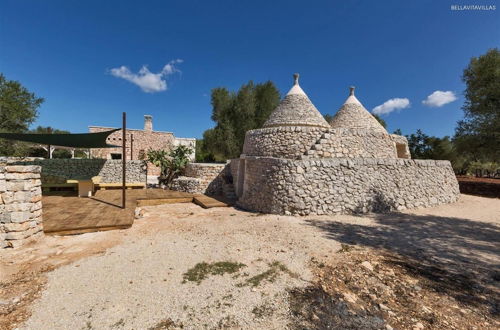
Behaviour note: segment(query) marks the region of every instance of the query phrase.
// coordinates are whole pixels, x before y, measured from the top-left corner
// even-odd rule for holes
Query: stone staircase
[[[236,201],[238,198],[235,192],[235,189],[233,184],[231,183],[224,183],[222,187],[223,193],[223,194],[227,199]]]

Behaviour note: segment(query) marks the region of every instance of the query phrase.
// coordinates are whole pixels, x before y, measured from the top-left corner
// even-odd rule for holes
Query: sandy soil
[[[144,208],[144,217],[136,221],[132,229],[64,237],[46,237],[26,247],[3,251],[0,257],[1,276],[0,289],[0,327],[34,329],[104,329],[231,328],[290,328],[305,324],[300,319],[308,318],[310,328],[321,328],[322,323],[314,322],[314,316],[297,312],[296,292],[324,285],[324,291],[333,296],[335,289],[321,282],[326,276],[322,272],[326,270],[338,277],[349,275],[333,269],[348,264],[344,254],[336,253],[352,245],[363,251],[363,257],[350,257],[354,271],[364,259],[378,263],[382,251],[419,265],[429,263],[448,274],[465,273],[485,289],[473,295],[484,295],[483,304],[477,304],[477,327],[496,323],[495,295],[498,289],[500,256],[500,200],[463,195],[458,203],[433,208],[388,214],[374,214],[361,217],[351,216],[321,216],[295,217],[255,214],[229,208],[204,210],[193,204],[175,204]],[[245,265],[221,274],[209,274],[198,282],[187,279],[190,270],[199,265],[213,265],[216,261]],[[429,320],[416,315],[408,320],[390,319],[391,315],[378,315],[372,325],[376,329],[382,326],[412,324],[433,327]],[[439,327],[460,328],[460,323],[446,322]],[[472,304],[464,300],[457,303]],[[428,276],[427,281],[436,281]]]

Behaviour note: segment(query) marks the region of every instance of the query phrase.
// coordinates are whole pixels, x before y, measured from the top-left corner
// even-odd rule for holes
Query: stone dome
[[[271,114],[268,119],[264,124],[263,127],[296,126],[307,126],[329,128],[330,126],[313,104],[299,85],[298,81],[299,75],[295,73],[294,78],[294,84],[285,97]]]
[[[354,95],[354,87],[351,87],[349,96],[330,122],[331,127],[336,128],[343,128],[366,129],[381,132],[388,134],[385,129],[368,111]]]

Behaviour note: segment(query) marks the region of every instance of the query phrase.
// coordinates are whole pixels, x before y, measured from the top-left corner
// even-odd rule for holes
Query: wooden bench
[[[47,192],[51,191],[52,188],[73,188],[73,190],[76,190],[78,186],[78,183],[75,181],[76,182],[58,183],[45,183],[41,185],[42,189],[42,191]]]
[[[98,189],[102,190],[111,189],[118,189],[122,187],[122,183],[102,183],[101,181],[101,177],[99,176],[94,176],[93,178],[92,176],[92,181],[96,190]],[[126,183],[126,185],[125,185],[127,189],[133,189],[135,188],[142,189],[146,188],[146,184],[141,182],[134,182],[132,183]]]
[[[122,183],[94,183],[95,188],[98,189],[102,190],[111,189],[117,189],[122,187]],[[143,189],[146,187],[145,183],[126,183],[125,187],[128,189],[132,189],[136,188],[139,189]]]

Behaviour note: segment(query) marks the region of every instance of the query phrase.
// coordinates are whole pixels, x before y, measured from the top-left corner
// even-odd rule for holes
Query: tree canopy
[[[385,120],[383,119],[378,115],[373,113],[370,114],[385,128],[387,128],[387,124]]]
[[[209,161],[211,160],[222,161],[227,159],[239,157],[242,151],[245,135],[248,130],[260,128],[279,103],[280,99],[280,94],[273,82],[269,81],[259,84],[255,84],[250,81],[241,87],[237,92],[233,92],[224,87],[214,88],[211,94],[212,114],[211,118],[216,124],[214,128],[205,131],[203,135],[203,140],[199,149],[200,155],[196,157],[200,161]]]
[[[0,132],[26,132],[31,124],[35,121],[38,115],[38,109],[45,99],[38,97],[23,86],[19,82],[6,79],[4,75],[0,73]],[[0,139],[0,155],[9,156],[16,154],[15,142]]]
[[[455,140],[458,150],[475,160],[496,161],[500,161],[500,51],[496,48],[490,50],[485,54],[478,57],[473,57],[463,73],[462,79],[466,85],[465,96],[465,102],[462,108],[464,112],[464,119],[459,121],[456,129]]]

